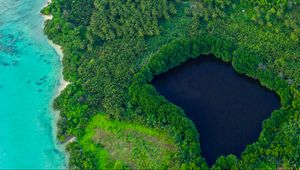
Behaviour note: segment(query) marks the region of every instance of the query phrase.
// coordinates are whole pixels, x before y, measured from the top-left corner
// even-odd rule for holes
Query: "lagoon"
[[[212,56],[201,56],[195,59],[191,59],[181,65],[155,77],[152,82],[161,95],[165,97],[171,102],[181,107],[187,115],[195,124],[200,135],[201,154],[206,160],[208,165],[212,165],[219,155],[235,154],[238,158],[245,149],[246,145],[256,141],[262,129],[262,122],[269,117],[274,110],[280,108],[280,102],[278,96],[264,87],[257,81],[249,78],[236,72],[229,63],[226,63]]]

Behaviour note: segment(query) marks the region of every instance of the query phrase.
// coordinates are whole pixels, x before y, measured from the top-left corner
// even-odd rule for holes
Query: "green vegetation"
[[[88,169],[86,168],[109,169],[113,168],[118,169],[127,169],[131,168],[138,169],[145,167],[152,169],[178,169],[179,167],[177,155],[177,148],[173,141],[171,141],[167,134],[152,129],[146,128],[140,125],[129,124],[124,122],[112,121],[106,118],[106,116],[99,114],[93,117],[86,129],[86,134],[82,137],[78,143],[69,145],[70,148],[80,147],[80,145],[85,153],[93,155],[89,161],[93,166],[91,168],[90,164],[82,164],[73,153],[70,160],[72,163],[70,169]]]
[[[112,168],[123,169],[140,167],[162,169],[174,168],[189,169],[209,169],[200,152],[199,136],[194,125],[185,115],[183,110],[167,101],[164,97],[160,96],[153,86],[148,83],[154,76],[178,65],[190,58],[211,53],[225,61],[231,62],[237,72],[259,80],[261,84],[274,91],[280,96],[282,107],[274,112],[263,124],[263,129],[257,142],[250,144],[242,154],[240,159],[232,155],[219,157],[212,169],[267,169],[300,167],[300,48],[299,44],[300,4],[299,0],[260,0],[256,1],[236,0],[192,0],[188,1],[176,0],[157,0],[153,1],[141,0],[102,0],[53,0],[53,3],[41,12],[54,15],[54,19],[46,23],[45,31],[49,38],[62,46],[65,56],[63,60],[65,79],[72,82],[56,100],[54,106],[60,110],[61,119],[58,123],[59,130],[58,137],[62,142],[75,135],[78,140],[67,147],[71,155],[70,167],[76,169]],[[123,156],[126,149],[130,150],[127,157]],[[149,147],[148,153],[143,150]],[[99,117],[98,113],[106,113]],[[156,157],[160,155],[162,160]]]

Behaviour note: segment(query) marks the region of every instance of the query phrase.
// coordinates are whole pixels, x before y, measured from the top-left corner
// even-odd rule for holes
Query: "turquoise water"
[[[45,0],[0,0],[0,169],[23,169],[28,168],[33,169],[52,169],[57,168],[62,169],[65,165],[65,157],[61,147],[58,146],[54,136],[53,123],[55,114],[51,109],[51,103],[59,82],[61,64],[58,56],[53,48],[49,44],[42,30],[43,20],[39,13],[42,6],[46,3]]]

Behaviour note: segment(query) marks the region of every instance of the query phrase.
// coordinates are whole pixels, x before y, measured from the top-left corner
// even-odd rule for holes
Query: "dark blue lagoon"
[[[54,113],[51,108],[51,102],[55,94],[59,82],[61,67],[59,57],[54,50],[49,44],[43,33],[43,19],[39,12],[41,8],[47,2],[44,0],[0,0],[0,100],[0,169],[46,169],[63,168],[65,165],[65,157],[62,149],[58,146],[54,136]]]
[[[239,156],[245,148],[247,144],[251,144],[257,140],[262,128],[262,122],[270,116],[272,111],[280,107],[279,99],[276,94],[261,86],[259,82],[237,73],[235,71],[230,64],[224,62],[212,56],[201,56],[196,59],[191,59],[180,66],[170,70],[165,73],[155,77],[152,82],[158,91],[170,101],[184,109],[187,115],[195,124],[200,135],[200,143],[203,156],[210,166],[214,163],[218,156],[232,154]]]

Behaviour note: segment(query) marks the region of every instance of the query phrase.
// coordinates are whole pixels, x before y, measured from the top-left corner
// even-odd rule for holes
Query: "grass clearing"
[[[127,169],[127,168],[134,169],[146,168],[155,169],[178,169],[180,164],[177,156],[178,148],[171,139],[165,133],[156,131],[156,130],[137,125],[116,121],[109,120],[105,115],[99,114],[92,118],[87,128],[85,136],[79,141],[84,147],[83,149],[88,151],[94,153],[99,161],[98,168],[102,168]]]

